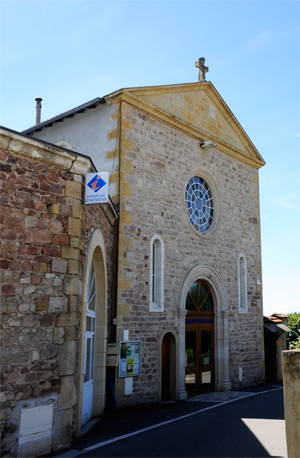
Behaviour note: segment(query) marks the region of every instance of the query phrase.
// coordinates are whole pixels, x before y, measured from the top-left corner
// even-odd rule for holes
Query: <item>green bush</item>
[[[295,312],[293,313],[288,315],[288,319],[287,324],[291,331],[289,333],[287,339],[289,345],[289,349],[300,349],[300,312]]]
[[[296,341],[292,342],[289,343],[289,349],[294,350],[300,350],[300,336],[299,336]]]

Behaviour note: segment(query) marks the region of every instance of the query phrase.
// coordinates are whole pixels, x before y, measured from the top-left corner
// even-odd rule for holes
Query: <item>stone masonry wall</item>
[[[94,227],[99,227],[105,239],[109,278],[111,284],[111,254],[113,247],[113,237],[111,227],[100,207],[95,206],[84,209],[82,205],[82,177],[55,166],[50,166],[8,151],[0,150],[1,206],[0,278],[1,282],[1,377],[0,384],[2,449],[16,453],[21,408],[35,407],[50,403],[54,405],[54,418],[52,448],[58,450],[69,445],[73,434],[76,405],[80,319],[81,313],[82,274],[85,254],[89,236]]]
[[[123,398],[123,403],[132,404],[142,402],[156,401],[158,394],[158,338],[167,326],[178,330],[177,312],[179,308],[180,292],[185,276],[192,266],[200,262],[210,265],[219,273],[226,287],[229,305],[229,343],[230,377],[233,387],[238,386],[238,368],[243,367],[243,381],[240,385],[254,384],[263,381],[263,346],[261,286],[257,286],[257,279],[261,279],[260,235],[258,170],[213,149],[209,150],[200,149],[198,141],[132,108],[127,104],[123,104],[122,119],[123,126],[122,141],[126,140],[126,147],[121,158],[121,169],[124,174],[121,191],[119,278],[120,288],[118,306],[122,316],[121,328],[129,330],[130,339],[142,339],[142,376],[134,378],[133,395],[130,400]],[[185,216],[184,197],[184,185],[189,173],[196,167],[205,168],[214,178],[222,194],[222,217],[219,231],[210,239],[199,238],[190,227]],[[150,237],[158,233],[164,240],[165,257],[164,276],[164,313],[149,313],[149,271]],[[239,253],[245,253],[247,262],[248,298],[248,314],[238,315],[238,277],[237,262]]]

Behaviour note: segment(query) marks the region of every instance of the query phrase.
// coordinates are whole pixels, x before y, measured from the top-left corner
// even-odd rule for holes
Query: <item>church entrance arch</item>
[[[199,326],[196,337],[190,337],[190,341],[196,340],[198,363],[197,375],[202,377],[202,372],[211,372],[211,380],[209,374],[203,375],[203,384],[201,388],[204,390],[226,391],[231,389],[231,384],[229,378],[229,348],[228,329],[229,309],[226,289],[220,274],[212,267],[204,263],[198,263],[189,270],[183,282],[180,297],[180,307],[178,311],[179,339],[179,378],[178,399],[186,399],[187,394],[186,387],[186,332],[194,330],[190,328],[192,325]],[[212,322],[206,322],[192,323],[188,321],[193,318],[190,316],[193,312],[187,309],[187,299],[190,288],[194,283],[203,284],[209,291],[209,296],[212,303],[213,311],[210,310],[211,316],[206,312],[207,317],[195,316],[193,320],[208,320],[212,319]],[[212,353],[212,364],[207,354],[209,345],[211,345]],[[196,311],[200,316],[202,307],[197,303]],[[211,333],[204,333],[204,331],[210,331]],[[199,362],[199,357],[203,360]]]
[[[203,281],[198,279],[190,286],[186,299],[186,307],[187,313],[186,317],[185,338],[185,386],[188,396],[207,392],[214,391],[215,387],[215,368],[214,345],[214,303],[212,294],[207,284]]]

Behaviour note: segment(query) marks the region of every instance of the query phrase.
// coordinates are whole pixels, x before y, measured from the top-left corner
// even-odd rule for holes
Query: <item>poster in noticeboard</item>
[[[137,376],[141,374],[141,341],[123,341],[119,342],[119,346],[120,344],[119,351],[119,378],[126,377]]]

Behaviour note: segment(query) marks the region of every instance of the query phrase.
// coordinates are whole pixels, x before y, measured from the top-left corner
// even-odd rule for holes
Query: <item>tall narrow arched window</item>
[[[238,258],[238,295],[239,309],[239,313],[247,313],[247,274],[246,259],[244,254],[240,254]]]
[[[162,312],[164,309],[164,246],[162,238],[157,234],[152,237],[150,243],[150,305],[150,312]]]

